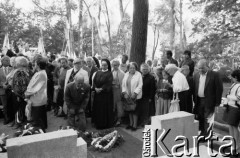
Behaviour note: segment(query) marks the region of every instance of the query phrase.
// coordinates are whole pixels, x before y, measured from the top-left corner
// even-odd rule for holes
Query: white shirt
[[[176,93],[189,90],[189,86],[186,78],[181,72],[177,71],[173,76],[172,80],[173,84],[173,92]]]
[[[202,98],[205,97],[204,94],[205,85],[207,73],[203,74],[201,74],[199,80],[198,96],[198,97]]]

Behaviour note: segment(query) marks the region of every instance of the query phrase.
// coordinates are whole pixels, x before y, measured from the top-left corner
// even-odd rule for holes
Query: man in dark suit
[[[212,127],[210,123],[209,125],[209,120],[214,113],[216,107],[220,105],[222,96],[223,89],[223,85],[220,77],[218,73],[213,71],[209,70],[208,66],[208,62],[204,59],[203,59],[198,62],[197,67],[199,72],[194,75],[194,104],[195,102],[194,112],[196,115],[196,117],[199,121],[199,127],[201,131],[201,135],[208,135],[209,129],[210,131]]]
[[[92,57],[87,57],[86,59],[87,67],[88,67],[90,71],[89,72],[89,83],[92,88],[92,79],[93,75],[97,70],[98,72],[98,68],[94,65],[94,61]],[[91,116],[92,109],[91,105],[92,101],[90,100],[92,100],[92,96],[90,94],[90,98],[86,109],[86,116],[89,117]]]

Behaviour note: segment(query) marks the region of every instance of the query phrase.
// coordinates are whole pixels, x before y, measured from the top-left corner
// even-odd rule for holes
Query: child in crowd
[[[171,86],[170,87],[171,81],[169,74],[162,68],[161,68],[157,70],[158,75],[160,75],[162,76],[160,80],[160,77],[157,83],[156,101],[156,115],[160,115],[167,114],[169,110],[170,106],[170,103],[172,99],[173,94],[173,90]]]

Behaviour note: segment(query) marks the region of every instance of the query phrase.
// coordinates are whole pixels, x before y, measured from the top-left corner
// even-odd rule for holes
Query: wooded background
[[[68,34],[71,51],[79,55],[93,55],[98,54],[102,56],[113,58],[120,54],[128,54],[131,60],[139,63],[143,62],[146,58],[152,59],[162,57],[164,51],[170,49],[175,53],[175,57],[178,59],[184,50],[189,49],[196,55],[210,57],[214,57],[225,54],[238,54],[239,50],[240,14],[240,0],[234,0],[163,0],[161,1],[153,0],[53,0],[49,1],[45,0],[31,0],[27,3],[32,3],[33,8],[28,12],[23,9],[16,6],[16,1],[12,0],[0,0],[0,48],[2,48],[3,41],[5,33],[9,32],[10,41],[21,38],[33,47],[37,47],[38,40],[40,35],[40,27],[43,31],[44,44],[47,52],[60,53],[65,49],[67,42],[66,34]],[[26,3],[26,0],[18,0],[18,3]],[[72,19],[77,16],[77,23]]]

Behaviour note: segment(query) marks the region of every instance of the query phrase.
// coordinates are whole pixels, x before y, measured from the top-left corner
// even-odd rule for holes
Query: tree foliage
[[[202,17],[192,21],[194,34],[199,34],[203,35],[203,38],[195,43],[194,51],[199,52],[204,52],[209,55],[212,54],[221,54],[227,51],[227,48],[231,47],[235,43],[239,43],[240,29],[240,14],[238,13],[240,10],[240,1],[236,0],[210,0],[212,1],[204,0],[191,0],[192,4],[192,9],[197,9],[202,11]]]

